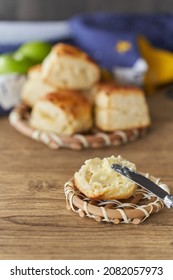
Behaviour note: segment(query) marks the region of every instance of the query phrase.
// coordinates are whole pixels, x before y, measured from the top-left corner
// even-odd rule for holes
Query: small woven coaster
[[[10,113],[9,118],[10,124],[18,131],[24,135],[39,142],[41,142],[49,146],[50,148],[55,149],[64,148],[68,148],[76,150],[80,150],[86,148],[98,148],[108,146],[117,146],[125,144],[129,142],[135,141],[136,139],[141,137],[145,135],[148,131],[150,127],[138,128],[140,129],[121,130],[117,130],[113,132],[109,133],[105,133],[101,131],[95,130],[91,131],[90,134],[75,134],[71,136],[64,136],[49,132],[40,131],[32,128],[29,124],[30,112],[28,107],[24,104],[21,104]]]
[[[73,178],[67,182],[64,187],[64,190],[66,198],[66,203],[67,209],[71,210],[77,213],[82,217],[86,216],[94,219],[99,222],[103,221],[116,224],[123,223],[128,223],[137,224],[141,223],[147,219],[150,215],[159,211],[164,208],[164,204],[161,200],[151,193],[141,188],[138,188],[132,197],[127,200],[120,200],[122,201],[114,200],[97,200],[89,199],[76,188],[74,184]],[[155,182],[158,186],[163,188],[167,191],[169,190],[168,186],[162,183],[159,178],[157,179],[147,173],[145,176]]]

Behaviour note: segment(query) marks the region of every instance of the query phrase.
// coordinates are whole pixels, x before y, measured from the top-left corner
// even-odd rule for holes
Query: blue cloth
[[[20,48],[20,45],[18,44],[8,45],[10,44],[0,44],[0,55],[2,53],[6,53],[15,51],[19,46]]]
[[[97,13],[93,14],[88,14],[75,17],[70,20],[70,26],[75,44],[85,50],[103,66],[112,69],[113,66],[130,67],[135,63],[140,56],[137,44],[137,36],[142,35],[146,36],[155,47],[156,47],[173,51],[173,14],[132,15],[117,14],[109,13]],[[126,41],[130,43],[132,47],[128,50],[124,52],[120,52],[116,50],[116,45],[122,41]]]
[[[0,105],[0,116],[3,116],[8,115],[12,108],[9,110],[7,110],[3,109]]]

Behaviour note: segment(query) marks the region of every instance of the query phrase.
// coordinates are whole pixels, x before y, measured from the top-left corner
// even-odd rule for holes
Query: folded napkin
[[[24,75],[12,74],[14,75],[0,75],[0,116],[8,114],[13,107],[17,105],[20,101],[20,94],[21,88],[23,85],[26,79]]]

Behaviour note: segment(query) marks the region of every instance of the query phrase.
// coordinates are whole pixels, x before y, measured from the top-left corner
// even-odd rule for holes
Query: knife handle
[[[173,207],[173,196],[172,195],[168,195],[166,196],[165,196],[164,200],[163,200],[166,206],[169,208]]]

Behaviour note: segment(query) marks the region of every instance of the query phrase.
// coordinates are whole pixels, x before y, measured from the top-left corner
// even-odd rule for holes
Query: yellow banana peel
[[[144,82],[147,92],[152,93],[156,87],[172,82],[173,82],[173,53],[169,51],[153,47],[149,41],[145,38],[145,37],[141,36],[138,39],[138,44],[141,55],[146,61],[149,67],[147,73],[146,71],[145,80]]]

